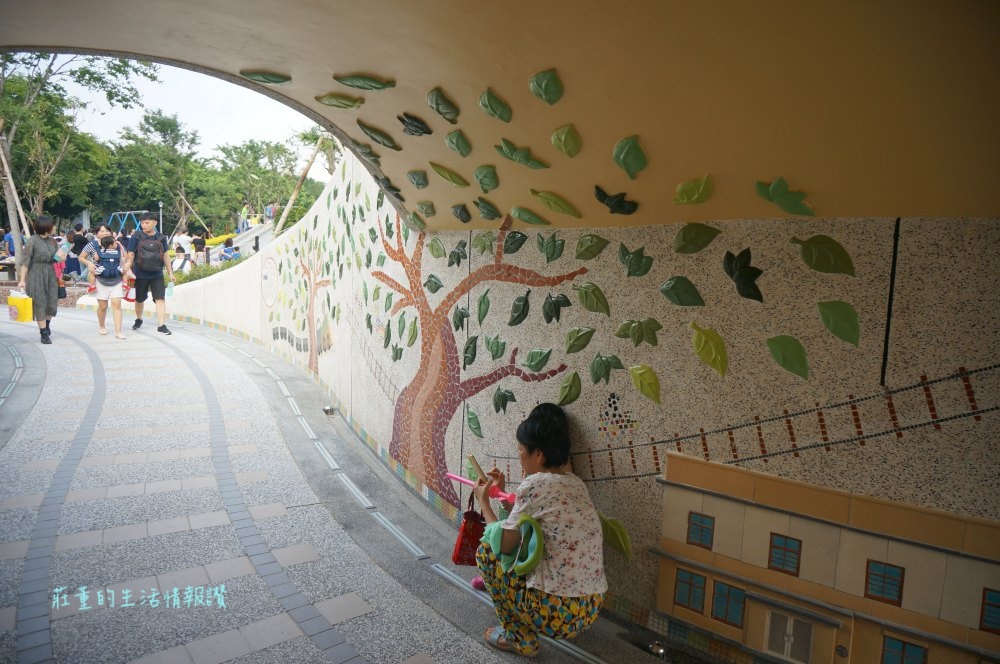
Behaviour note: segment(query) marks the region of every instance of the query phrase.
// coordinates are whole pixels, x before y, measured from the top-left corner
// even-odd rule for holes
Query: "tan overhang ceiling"
[[[487,227],[491,206],[503,215],[518,207],[522,220],[533,221],[532,214],[556,227],[630,225],[813,213],[823,217],[896,216],[994,216],[1000,213],[1000,2],[963,0],[951,3],[875,2],[689,2],[633,0],[618,3],[547,0],[497,2],[360,0],[155,0],[0,0],[0,48],[122,53],[184,66],[245,84],[304,112],[345,140],[368,144],[378,158],[372,174],[387,178],[406,201],[399,208],[417,214],[431,229],[464,228],[451,208],[464,205],[474,227]],[[252,83],[254,73],[271,75],[282,84]],[[676,201],[678,184],[708,177],[707,187],[691,182]],[[409,113],[410,135],[399,118]],[[449,123],[449,101],[459,114]],[[608,194],[600,203],[595,186]]]

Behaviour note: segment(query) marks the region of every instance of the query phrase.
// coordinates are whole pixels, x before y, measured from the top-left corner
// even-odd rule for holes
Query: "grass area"
[[[175,283],[179,285],[207,277],[232,267],[242,262],[245,258],[232,261],[225,261],[220,264],[214,265],[195,265],[190,272],[185,274],[181,273],[174,274],[176,279]]]

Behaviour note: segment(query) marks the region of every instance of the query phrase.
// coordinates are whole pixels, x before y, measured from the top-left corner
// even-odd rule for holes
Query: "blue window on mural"
[[[881,664],[925,664],[927,652],[926,648],[891,637],[884,637],[884,643]]]
[[[693,512],[689,512],[687,543],[712,550],[714,535],[714,528],[715,518],[710,516]]]
[[[866,597],[893,604],[900,605],[904,578],[904,568],[886,563],[877,561],[869,560],[866,577]]]
[[[983,602],[980,629],[996,633],[1000,633],[1000,590],[985,588],[983,595]]]
[[[803,544],[800,540],[771,532],[769,559],[768,565],[770,569],[798,576],[799,572],[801,548]]]
[[[706,577],[683,569],[677,569],[674,600],[676,604],[698,612],[703,612],[706,581]]]
[[[738,627],[742,627],[745,601],[745,594],[744,590],[716,581],[714,585],[714,590],[712,606],[712,617],[725,623]]]

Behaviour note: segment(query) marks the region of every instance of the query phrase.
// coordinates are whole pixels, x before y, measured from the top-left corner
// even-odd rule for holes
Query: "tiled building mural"
[[[311,214],[264,253],[291,270],[275,304],[261,311],[272,347],[317,374],[361,436],[403,480],[450,518],[469,494],[443,478],[445,472],[461,472],[468,453],[520,480],[513,432],[521,418],[539,401],[564,402],[575,426],[574,470],[588,483],[601,511],[626,523],[638,553],[630,563],[611,551],[607,556],[617,610],[638,619],[652,606],[656,561],[644,552],[659,540],[665,454],[673,452],[856,493],[996,520],[999,515],[995,448],[1000,370],[992,278],[997,262],[985,247],[999,239],[995,221],[908,219],[737,220],[715,224],[696,252],[678,251],[692,226],[674,225],[638,229],[556,230],[478,222],[466,233],[425,234],[402,220],[358,161],[347,157]],[[308,350],[279,338],[283,328],[308,341]],[[898,223],[902,239],[894,250],[893,237]]]

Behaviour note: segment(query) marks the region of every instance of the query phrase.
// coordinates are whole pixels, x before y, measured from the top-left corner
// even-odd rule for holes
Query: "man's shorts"
[[[96,299],[100,301],[106,301],[110,299],[123,298],[124,294],[123,284],[120,279],[115,285],[105,285],[98,279],[96,283]]]
[[[134,286],[136,290],[136,302],[144,302],[147,298],[147,293],[151,291],[154,302],[157,301],[165,300],[165,295],[166,289],[163,275],[159,277],[149,279],[136,277]]]

